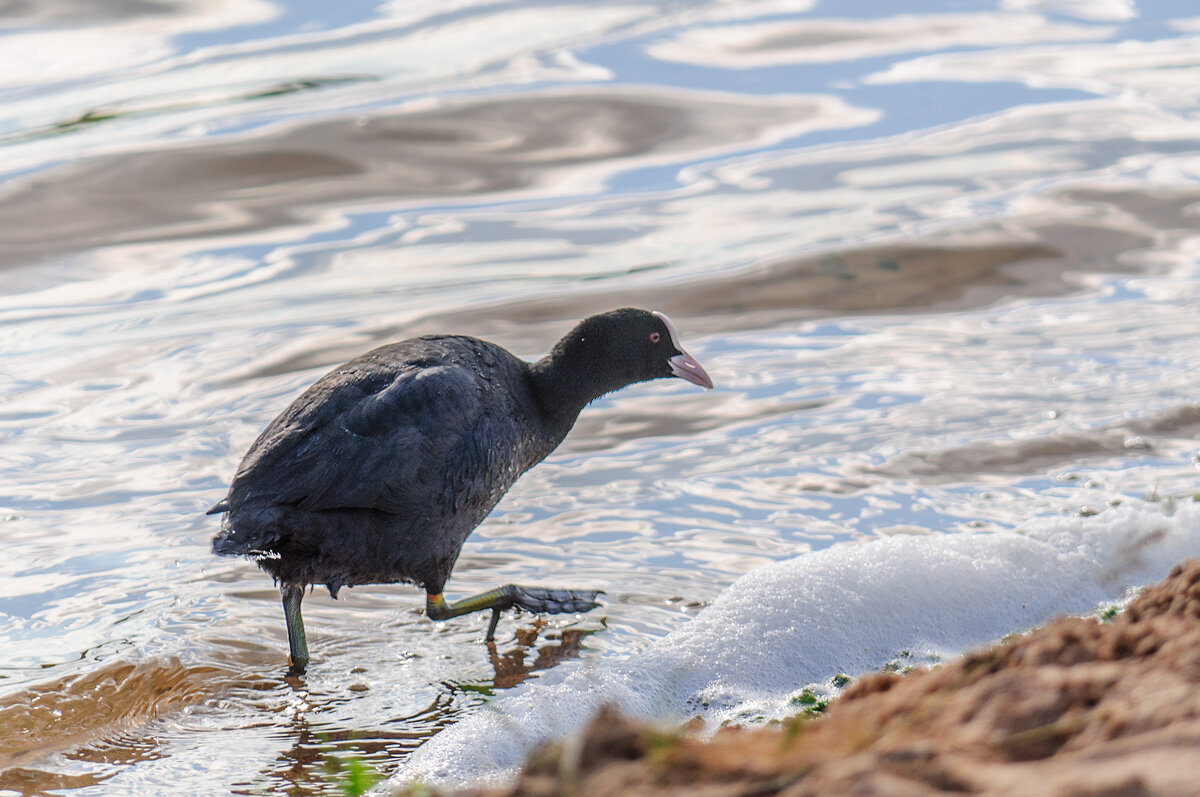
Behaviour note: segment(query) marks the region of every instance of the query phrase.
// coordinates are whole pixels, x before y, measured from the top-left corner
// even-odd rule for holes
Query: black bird
[[[633,383],[675,375],[710,390],[713,384],[701,365],[683,350],[672,322],[663,313],[624,308],[585,318],[536,363],[528,363],[494,344],[468,336],[426,336],[379,347],[334,369],[311,386],[264,430],[243,458],[226,497],[207,513],[227,513],[212,548],[217,555],[249,555],[280,584],[288,631],[292,673],[303,674],[309,659],[300,606],[305,586],[323,583],[335,599],[340,587],[374,583],[412,582],[427,592],[426,614],[439,621],[488,608],[494,609],[486,639],[492,639],[500,611],[513,606],[547,614],[593,609],[597,592],[504,586],[448,605],[441,594],[466,539],[520,475],[556,449],[582,410],[593,399]]]

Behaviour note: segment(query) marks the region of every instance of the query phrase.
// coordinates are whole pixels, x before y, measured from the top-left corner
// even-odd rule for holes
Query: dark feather
[[[418,338],[378,348],[337,368],[313,384],[264,430],[243,459],[226,498],[209,511],[228,513],[212,547],[217,554],[251,556],[278,580],[296,584],[325,583],[334,595],[342,585],[411,581],[439,593],[465,540],[521,474],[559,445],[580,411],[592,399],[630,383],[672,375],[668,359],[681,353],[672,345],[673,331],[661,318],[640,310],[621,310],[584,320],[543,359],[532,365],[491,343],[460,336]]]

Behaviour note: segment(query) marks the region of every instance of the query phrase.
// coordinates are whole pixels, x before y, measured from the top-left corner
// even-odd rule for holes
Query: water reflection
[[[727,69],[754,69],[791,64],[865,61],[886,56],[975,47],[984,48],[1052,42],[1084,41],[1111,38],[1116,28],[1049,21],[1042,14],[978,13],[956,14],[910,14],[872,19],[817,19],[697,28],[682,31],[673,38],[650,47],[648,53],[659,59]]]
[[[231,771],[233,793],[256,793],[266,783],[317,794],[340,793],[328,762],[350,754],[386,774],[433,730],[444,726],[459,714],[481,704],[496,690],[513,687],[538,672],[579,656],[586,638],[597,629],[548,624],[536,619],[517,628],[511,641],[485,646],[491,675],[485,680],[443,681],[431,702],[404,716],[381,716],[378,728],[360,720],[352,729],[330,721],[328,714],[361,710],[367,691],[390,691],[392,684],[362,664],[348,668],[346,684],[320,679],[280,678],[270,675],[278,651],[248,650],[242,640],[213,641],[251,653],[235,657],[264,674],[208,665],[187,667],[176,661],[153,661],[138,665],[118,663],[11,695],[0,704],[0,733],[7,741],[0,764],[4,787],[32,794],[60,788],[79,788],[103,783],[118,769],[165,761],[182,738],[216,722],[234,705],[252,706],[259,718],[252,724],[289,743],[273,766],[259,771],[260,778],[245,782],[245,772]],[[42,770],[33,765],[55,749],[64,751],[62,761],[84,766],[89,772],[66,773]]]
[[[640,91],[576,90],[569,93],[474,99],[406,113],[375,114],[295,127],[259,142],[217,143],[94,159],[31,177],[0,201],[0,223],[13,230],[0,252],[9,266],[91,246],[179,237],[196,238],[274,228],[318,215],[322,206],[388,199],[472,196],[568,182],[579,188],[594,180],[586,166],[603,163],[605,172],[663,161],[708,156],[739,147],[765,145],[807,130],[852,125],[872,116],[826,97],[754,102],[734,97]]]
[[[539,635],[548,626],[543,620],[534,620],[530,626],[518,629],[514,638],[514,644],[502,653],[495,643],[488,642],[488,653],[494,672],[493,684],[495,688],[510,688],[523,682],[539,670],[549,669],[565,661],[579,657],[585,639],[598,631],[594,629],[576,628],[561,628],[548,633],[545,640],[553,644],[537,645]],[[530,652],[537,654],[532,662],[527,660]]]
[[[208,30],[228,31],[274,18],[279,7],[265,0],[116,0],[99,4],[78,0],[10,0],[0,5],[0,21],[5,29],[21,31],[19,36],[5,36],[5,46],[0,52],[0,88],[35,85],[53,90],[60,84],[91,77],[108,76],[159,61],[176,53],[172,38],[188,32]]]
[[[1028,515],[1079,511],[1078,487],[1123,494],[1191,495],[1196,472],[1197,277],[1196,21],[1129,4],[1009,1],[972,11],[935,1],[925,12],[864,6],[848,19],[808,2],[520,6],[478,1],[330,5],[202,2],[0,3],[4,27],[0,247],[1,537],[10,553],[0,567],[0,784],[21,791],[160,794],[164,783],[188,792],[335,793],[326,759],[353,755],[386,772],[431,734],[539,672],[633,654],[690,618],[738,575],[768,561],[879,534],[1010,528]],[[462,596],[508,582],[563,583],[607,590],[602,610],[545,624],[505,615],[497,647],[482,644],[484,618],[429,624],[415,588],[379,586],[306,599],[315,665],[303,682],[286,682],[278,594],[251,563],[213,559],[204,509],[222,495],[239,453],[294,395],[332,365],[386,340],[446,330],[484,336],[536,357],[580,316],[630,303],[668,311],[722,388],[712,395],[648,384],[596,402],[557,453],[523,479],[467,544],[449,589]]]

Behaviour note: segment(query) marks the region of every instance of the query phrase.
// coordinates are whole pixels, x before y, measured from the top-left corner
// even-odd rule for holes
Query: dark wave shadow
[[[497,97],[476,97],[373,116],[320,121],[235,140],[93,158],[54,168],[23,179],[0,200],[0,227],[8,231],[0,248],[0,266],[22,265],[55,255],[99,246],[245,233],[295,224],[320,215],[322,208],[366,201],[467,197],[548,186],[574,170],[603,163],[613,173],[631,158],[686,154],[780,138],[798,130],[859,124],[862,115],[829,98],[749,99],[711,93],[601,87]],[[270,88],[271,92],[298,90],[293,85]]]

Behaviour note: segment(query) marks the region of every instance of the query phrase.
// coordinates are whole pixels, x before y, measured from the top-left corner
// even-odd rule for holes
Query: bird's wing
[[[399,514],[428,512],[431,505],[445,500],[448,488],[461,483],[465,473],[485,464],[477,461],[481,438],[496,437],[499,412],[485,399],[494,386],[471,368],[457,364],[400,368],[386,378],[352,381],[331,380],[331,385],[317,384],[273,423],[253,446],[234,480],[276,503],[293,505],[308,512],[361,507]]]

